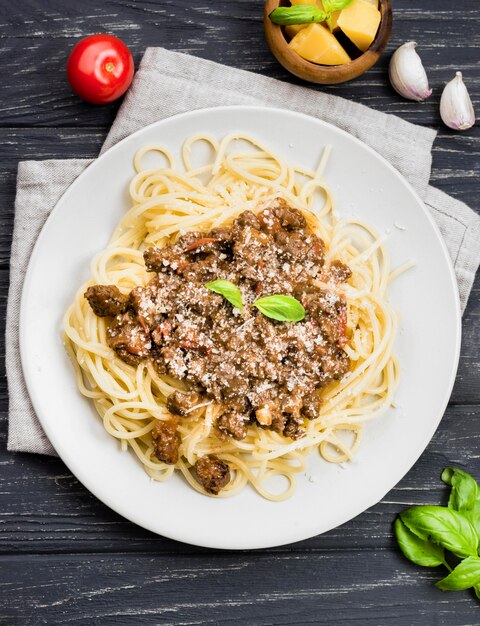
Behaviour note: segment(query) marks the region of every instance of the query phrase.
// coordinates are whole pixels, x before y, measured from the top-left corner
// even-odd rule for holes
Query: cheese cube
[[[305,28],[306,28],[307,24],[301,24],[297,25],[289,25],[285,26],[285,32],[290,39],[291,39],[301,30]]]
[[[360,50],[364,52],[370,47],[376,36],[381,19],[380,11],[367,0],[353,0],[352,3],[342,10],[337,22],[338,25],[345,34]]]
[[[338,23],[338,19],[341,13],[341,9],[337,11],[333,11],[331,15],[331,17],[329,23],[330,30],[333,32],[339,29]],[[366,0],[364,1],[370,4],[371,4],[376,8],[378,8],[378,0]],[[320,4],[320,0],[319,1],[319,6]],[[320,8],[322,8],[321,5]]]
[[[288,45],[300,56],[307,60],[318,64],[329,65],[339,65],[347,63],[351,61],[350,57],[338,41],[326,27],[318,23],[312,23],[295,35]]]
[[[290,39],[294,37],[299,31],[307,27],[309,24],[296,24],[294,25],[287,25],[285,28],[285,32]],[[317,7],[323,10],[322,0],[291,0],[291,6],[302,5],[308,5]]]
[[[338,19],[341,13],[341,11],[336,11],[332,12],[330,20],[328,21],[328,25],[330,29],[332,32],[336,30],[338,30]]]

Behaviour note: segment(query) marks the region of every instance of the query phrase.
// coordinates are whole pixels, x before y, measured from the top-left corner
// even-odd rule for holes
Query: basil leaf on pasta
[[[305,316],[305,310],[302,304],[297,300],[291,296],[279,295],[273,295],[260,298],[254,302],[254,306],[265,316],[278,321],[295,322],[303,320]]]
[[[242,295],[239,289],[236,285],[229,281],[225,280],[217,280],[205,284],[205,287],[218,294],[221,295],[234,306],[241,310],[242,312],[243,308]]]

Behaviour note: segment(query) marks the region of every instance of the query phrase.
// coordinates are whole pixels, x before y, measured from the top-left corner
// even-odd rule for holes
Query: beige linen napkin
[[[146,125],[178,113],[206,107],[244,104],[285,108],[314,116],[338,126],[367,143],[395,166],[409,181],[424,200],[443,234],[456,271],[462,308],[465,307],[480,260],[480,218],[464,204],[429,186],[432,156],[431,151],[436,132],[405,122],[399,118],[374,111],[362,105],[306,87],[294,85],[160,48],[151,48],[146,51],[134,80],[102,149],[102,153],[123,138]],[[19,352],[18,326],[21,290],[32,248],[47,217],[62,194],[91,161],[78,159],[74,160],[27,161],[19,164],[18,173],[6,332],[6,362],[10,404],[8,450],[55,454],[37,419],[30,402],[23,378]]]

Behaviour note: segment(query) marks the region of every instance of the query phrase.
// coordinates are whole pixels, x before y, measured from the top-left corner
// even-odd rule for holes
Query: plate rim
[[[339,133],[368,151],[393,173],[408,190],[420,206],[439,244],[447,264],[449,282],[455,295],[455,350],[454,361],[450,369],[450,378],[444,392],[438,417],[432,421],[427,437],[417,444],[415,452],[410,457],[414,459],[395,484],[397,484],[412,469],[431,441],[445,413],[456,378],[460,357],[462,322],[458,285],[453,265],[447,247],[438,227],[423,201],[411,184],[396,168],[372,147],[346,131],[330,123],[310,115],[279,107],[247,105],[229,105],[225,106],[202,108],[180,113],[144,126],[121,140],[94,159],[62,194],[45,221],[36,239],[27,267],[21,293],[19,323],[19,341],[21,365],[26,388],[35,413],[44,431],[60,459],[89,492],[104,504],[127,520],[158,535],[188,544],[204,547],[234,550],[253,549],[263,549],[290,544],[323,534],[351,520],[382,500],[396,485],[392,485],[385,491],[383,486],[380,491],[365,498],[362,511],[350,516],[339,524],[334,524],[314,535],[310,531],[302,533],[285,531],[285,538],[280,541],[256,542],[254,537],[245,544],[238,546],[229,543],[223,544],[218,536],[216,541],[201,541],[177,535],[174,529],[160,532],[157,528],[141,519],[132,511],[127,512],[104,496],[98,496],[95,487],[82,471],[73,471],[69,461],[62,455],[62,445],[48,421],[42,408],[42,403],[33,380],[33,367],[29,362],[25,333],[28,295],[35,261],[40,252],[48,224],[66,198],[75,193],[76,189],[91,168],[115,151],[121,151],[128,142],[150,129],[170,122],[213,112],[228,112],[241,110],[262,114],[270,111],[304,119]]]

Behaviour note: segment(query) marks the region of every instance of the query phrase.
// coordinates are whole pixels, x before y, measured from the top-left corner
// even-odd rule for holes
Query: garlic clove
[[[442,94],[440,104],[440,114],[443,121],[447,126],[455,130],[465,130],[471,128],[475,123],[475,114],[471,100],[467,89],[463,81],[462,72],[456,72],[455,78],[446,85]]]
[[[431,95],[432,91],[429,87],[427,75],[422,63],[421,59],[415,49],[417,45],[416,42],[411,41],[404,44],[396,50],[391,59],[389,66],[389,75],[390,81],[394,89],[402,96],[407,99],[418,101],[423,101]]]

